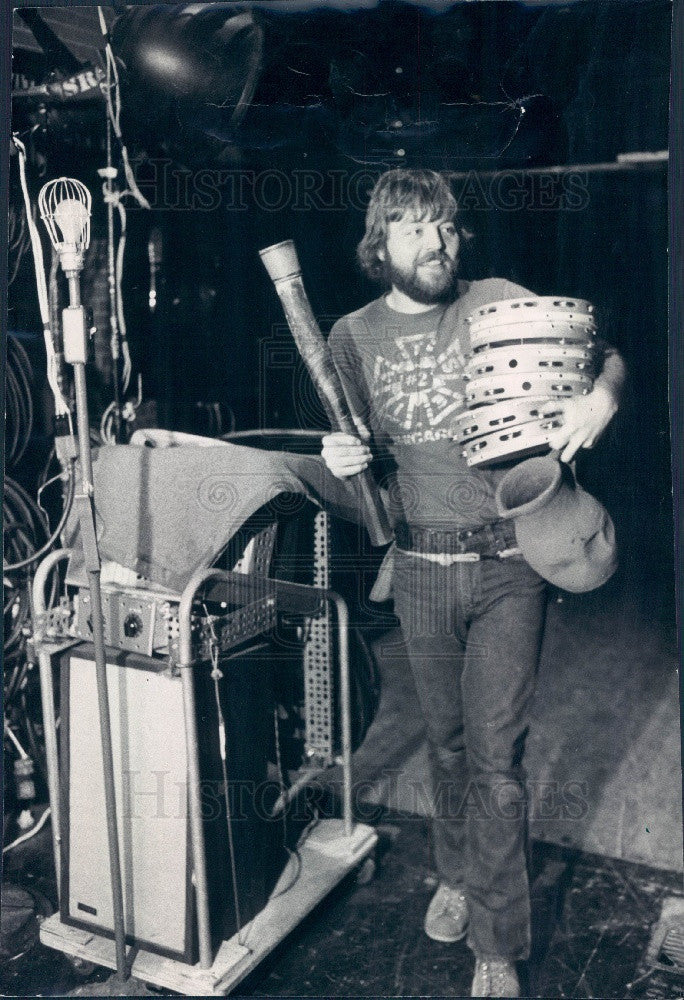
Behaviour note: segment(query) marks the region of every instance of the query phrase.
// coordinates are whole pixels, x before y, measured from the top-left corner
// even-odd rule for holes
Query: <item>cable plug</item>
[[[23,831],[30,829],[35,823],[31,810],[27,808],[20,812],[17,818],[17,826]]]
[[[78,444],[75,435],[71,433],[68,415],[57,415],[54,419],[55,447],[56,455],[61,466],[65,470],[69,465],[78,455]]]

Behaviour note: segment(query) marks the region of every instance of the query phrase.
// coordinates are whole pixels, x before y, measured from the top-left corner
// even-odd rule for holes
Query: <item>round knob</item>
[[[130,612],[126,617],[123,624],[123,631],[125,636],[129,638],[136,638],[143,632],[143,622],[139,614],[135,612]]]

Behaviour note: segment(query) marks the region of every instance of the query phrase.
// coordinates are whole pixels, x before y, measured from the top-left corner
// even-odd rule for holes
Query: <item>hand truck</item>
[[[178,600],[168,643],[169,668],[180,673],[183,695],[183,712],[188,768],[188,804],[199,960],[192,965],[139,948],[129,948],[127,973],[147,983],[191,996],[225,995],[236,987],[344,877],[365,864],[374,851],[378,836],[372,828],[352,821],[352,762],[348,622],[346,602],[333,590],[277,580],[263,575],[202,568],[193,575]],[[197,723],[192,672],[207,665],[206,644],[196,611],[198,591],[210,586],[205,598],[233,609],[212,624],[212,636],[217,637],[222,652],[273,629],[279,614],[316,617],[324,607],[334,608],[337,625],[341,750],[338,760],[342,770],[342,819],[321,819],[299,849],[301,871],[294,881],[286,867],[268,902],[247,925],[213,952],[208,901],[207,864],[201,813]],[[45,593],[47,581],[60,562],[70,557],[72,550],[64,549],[51,553],[38,567],[33,584],[34,622],[33,642],[39,666],[57,883],[60,890],[60,784],[57,731],[53,690],[53,661],[56,656],[83,639],[74,624],[73,605],[64,597],[56,608],[46,608]],[[115,941],[105,935],[66,925],[57,913],[41,923],[41,942],[79,961],[116,969]],[[305,772],[288,791],[293,794],[307,782]],[[109,645],[117,645],[111,633],[107,639]]]

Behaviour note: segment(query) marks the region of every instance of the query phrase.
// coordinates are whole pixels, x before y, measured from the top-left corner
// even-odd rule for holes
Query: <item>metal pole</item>
[[[106,669],[106,658],[103,633],[104,627],[101,603],[100,571],[88,570],[88,576],[90,593],[100,728],[101,732],[105,801],[110,869],[113,903],[114,930],[116,950],[117,972],[122,979],[128,978],[126,967],[126,953],[123,899],[114,778],[114,768]]]
[[[82,493],[74,499],[79,515],[82,540],[90,591],[92,623],[101,743],[109,860],[112,895],[117,974],[123,980],[127,979],[124,913],[115,790],[114,769],[104,639],[104,624],[102,611],[100,581],[100,563],[95,531],[92,461],[86,386],[85,365],[84,361],[73,361],[74,372],[79,452],[82,477]],[[80,286],[77,272],[67,272],[71,308],[80,307]]]
[[[343,798],[344,835],[351,838],[353,826],[352,803],[352,754],[349,655],[348,632],[349,625],[347,604],[339,595],[330,591],[327,596],[335,605],[337,614],[340,669],[340,691],[342,738]]]
[[[52,680],[52,659],[48,651],[40,646],[38,652],[39,673],[44,731],[48,785],[51,813],[52,840],[58,899],[61,899],[61,821],[57,734],[56,730],[54,696]]]
[[[212,964],[205,843],[202,817],[197,724],[194,686],[191,619],[192,606],[198,588],[209,579],[225,577],[219,569],[200,569],[193,575],[183,591],[179,605],[179,662],[183,692],[184,714],[188,775],[188,803],[196,895],[199,954],[199,964],[202,969],[210,968]]]
[[[180,669],[182,683],[188,774],[188,799],[193,860],[194,878],[196,893],[199,954],[199,964],[201,969],[208,969],[212,965],[211,942],[208,903],[208,887],[206,867],[206,853],[202,818],[197,728],[193,670],[191,666],[183,665]]]
[[[55,712],[51,655],[44,647],[46,637],[45,618],[46,611],[45,600],[45,586],[50,573],[59,562],[70,556],[71,550],[61,549],[52,553],[41,562],[36,572],[33,583],[34,641],[38,655],[42,713],[45,744],[49,799],[50,800],[52,837],[58,896],[59,901],[61,892],[61,821],[58,747]]]

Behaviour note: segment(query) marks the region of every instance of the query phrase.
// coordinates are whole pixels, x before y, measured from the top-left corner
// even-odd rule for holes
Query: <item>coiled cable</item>
[[[34,415],[32,394],[33,378],[31,364],[25,349],[18,339],[10,334],[7,338],[6,391],[6,446],[5,459],[7,468],[16,466],[25,452],[32,432]]]

